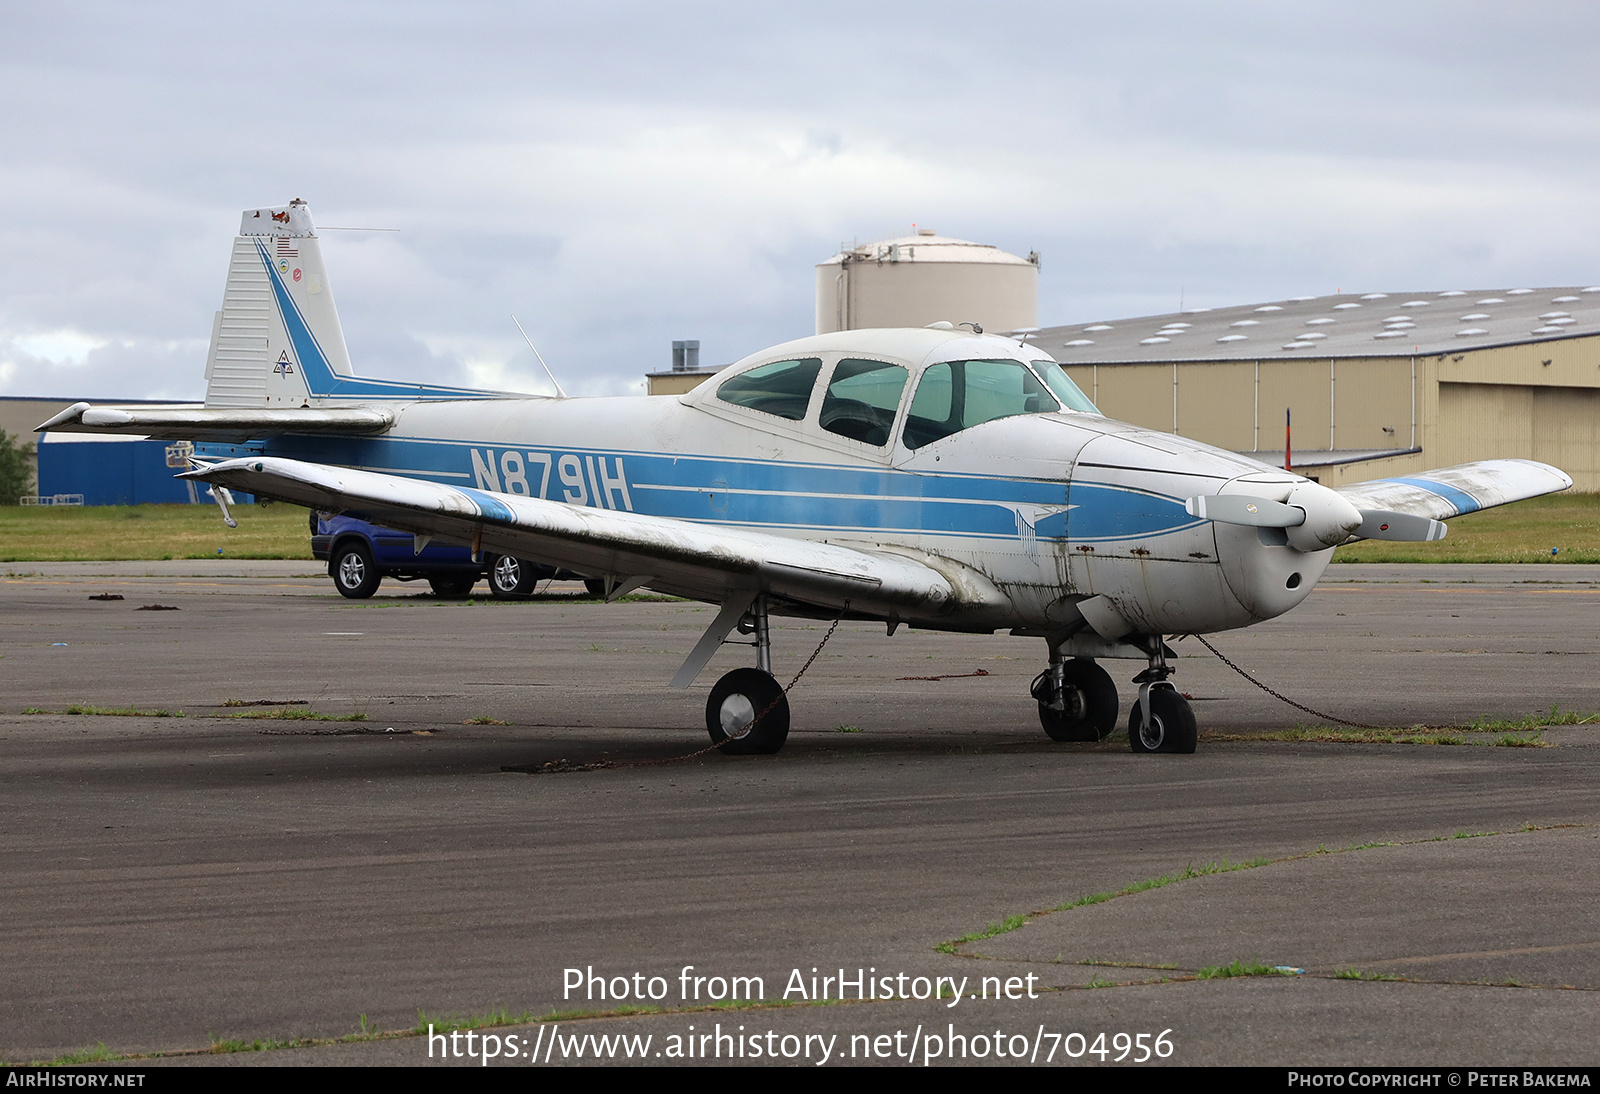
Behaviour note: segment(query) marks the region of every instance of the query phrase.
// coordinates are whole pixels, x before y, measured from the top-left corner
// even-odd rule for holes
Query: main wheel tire
[[[1115,727],[1119,701],[1116,685],[1107,671],[1091,659],[1073,658],[1064,665],[1065,710],[1056,710],[1041,700],[1038,705],[1040,723],[1051,740],[1062,742],[1104,740]]]
[[[607,590],[607,584],[604,579],[592,578],[586,578],[583,582],[585,588],[588,594],[595,597],[605,597]]]
[[[786,740],[790,722],[789,706],[782,689],[770,674],[754,668],[741,668],[724,675],[713,688],[706,706],[706,725],[713,743],[721,745],[719,751],[731,755],[773,754],[779,751]]]
[[[499,599],[521,599],[532,595],[538,580],[530,565],[512,556],[496,556],[491,561],[489,568],[489,583],[492,596]]]
[[[470,575],[449,575],[428,577],[428,582],[434,593],[439,599],[463,599],[469,597],[477,580],[476,576]]]
[[[372,596],[379,586],[381,577],[370,551],[364,544],[358,542],[340,546],[334,554],[329,570],[340,595],[353,599],[362,599]]]
[[[1198,733],[1195,717],[1187,700],[1169,685],[1152,687],[1149,693],[1150,723],[1148,727],[1143,727],[1139,704],[1135,701],[1130,712],[1129,733],[1131,751],[1138,753],[1175,753],[1192,754],[1196,751]]]

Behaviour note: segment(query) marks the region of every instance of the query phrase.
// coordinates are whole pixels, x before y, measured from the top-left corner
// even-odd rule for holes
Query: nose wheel
[[[1166,661],[1167,648],[1160,635],[1148,636],[1149,666],[1132,681],[1139,685],[1138,699],[1130,712],[1129,727],[1130,749],[1136,753],[1194,753],[1197,746],[1197,724],[1190,704],[1167,679],[1175,671]]]
[[[1148,690],[1130,712],[1129,733],[1131,751],[1137,753],[1195,753],[1197,745],[1197,724],[1190,704],[1171,684],[1163,681],[1141,687],[1141,692]]]

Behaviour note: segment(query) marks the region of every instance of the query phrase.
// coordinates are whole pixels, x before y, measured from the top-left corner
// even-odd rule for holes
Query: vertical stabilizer
[[[305,406],[319,397],[333,394],[341,379],[352,375],[347,350],[309,209],[298,199],[285,207],[246,210],[232,249],[222,310],[216,318],[206,368],[207,384],[206,405],[228,407]]]

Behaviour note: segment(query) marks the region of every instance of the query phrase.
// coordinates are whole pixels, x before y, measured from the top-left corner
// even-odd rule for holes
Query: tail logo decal
[[[280,357],[273,370],[273,372],[281,377],[286,377],[295,373],[295,370],[286,351],[280,353]]]

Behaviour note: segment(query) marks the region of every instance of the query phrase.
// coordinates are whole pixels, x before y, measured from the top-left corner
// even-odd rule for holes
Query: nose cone
[[[1288,541],[1291,546],[1303,552],[1311,553],[1331,548],[1343,542],[1360,527],[1363,518],[1354,505],[1333,490],[1313,482],[1305,482],[1296,486],[1285,500],[1307,513],[1305,523],[1288,530]]]

